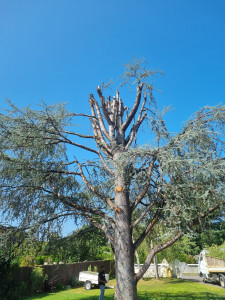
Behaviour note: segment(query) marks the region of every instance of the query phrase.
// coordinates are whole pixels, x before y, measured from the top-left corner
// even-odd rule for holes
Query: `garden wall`
[[[72,278],[76,277],[77,279],[79,276],[79,272],[83,271],[87,271],[89,266],[92,265],[92,271],[96,265],[99,271],[102,265],[106,266],[105,267],[106,273],[110,273],[112,275],[116,274],[115,273],[115,262],[113,261],[106,261],[101,260],[97,261],[88,261],[68,264],[46,265],[44,265],[40,266],[44,269],[44,273],[48,275],[48,281],[55,284],[60,283],[67,285],[71,284],[71,282]],[[14,279],[20,281],[29,282],[30,275],[33,267],[20,267],[18,271],[15,275]]]

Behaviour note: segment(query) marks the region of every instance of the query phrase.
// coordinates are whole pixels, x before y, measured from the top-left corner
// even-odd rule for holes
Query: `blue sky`
[[[0,101],[9,98],[17,104],[26,106],[31,103],[37,103],[43,98],[47,103],[68,102],[71,110],[84,112],[89,109],[87,100],[89,93],[95,93],[97,85],[103,80],[107,81],[111,78],[117,78],[123,71],[122,65],[134,56],[146,58],[150,67],[165,71],[165,77],[156,79],[156,87],[163,92],[155,96],[162,105],[171,105],[176,108],[171,117],[174,129],[192,113],[201,107],[207,104],[213,105],[224,101],[225,91],[224,79],[225,71],[225,1],[221,0],[137,0],[118,0],[113,1],[101,0],[37,0],[0,0]]]
[[[89,112],[88,97],[89,93],[95,93],[98,84],[111,78],[117,78],[123,71],[123,64],[134,57],[145,57],[151,68],[163,70],[166,77],[157,77],[155,85],[162,92],[155,95],[161,106],[172,105],[175,109],[167,118],[169,129],[174,132],[181,128],[181,122],[186,120],[194,112],[205,105],[215,105],[219,103],[224,103],[225,93],[225,0],[219,0],[69,0],[0,0],[0,102],[2,108],[7,97],[18,105],[26,106],[32,103],[38,103],[43,99],[49,104],[60,102],[68,102],[69,110],[85,113]],[[122,100],[126,101],[121,93]]]

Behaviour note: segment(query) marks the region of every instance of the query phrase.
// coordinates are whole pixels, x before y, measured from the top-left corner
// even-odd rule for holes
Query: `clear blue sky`
[[[89,109],[87,100],[90,92],[95,93],[97,85],[102,81],[117,77],[122,71],[122,65],[134,56],[146,58],[152,68],[159,69],[165,71],[165,77],[158,79],[155,85],[163,92],[155,97],[164,105],[171,105],[177,108],[172,114],[172,120],[178,124],[199,108],[207,104],[213,105],[225,100],[225,0],[116,0],[112,1],[98,0],[0,0],[0,102],[9,97],[15,104],[26,105],[39,102],[42,98],[48,103],[54,103],[58,101],[69,102],[70,109],[83,112]]]
[[[37,103],[42,99],[49,104],[60,102],[68,102],[69,109],[75,112],[85,112],[89,111],[88,100],[89,93],[95,93],[98,84],[111,78],[117,78],[123,71],[122,65],[133,57],[145,57],[151,67],[165,71],[165,77],[157,78],[156,83],[157,88],[163,92],[156,95],[156,99],[163,105],[171,105],[176,108],[167,119],[170,130],[179,130],[181,122],[186,120],[192,113],[205,105],[213,105],[224,102],[225,96],[225,0],[88,0],[0,0],[0,102],[3,107],[5,98],[9,98],[16,104],[26,106],[32,103]]]

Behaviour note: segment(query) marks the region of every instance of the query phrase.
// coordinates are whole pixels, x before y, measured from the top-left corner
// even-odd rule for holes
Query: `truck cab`
[[[199,256],[198,267],[199,276],[204,278],[203,279],[208,277],[208,273],[207,264],[206,260],[205,255],[209,253],[207,250],[203,250],[200,254]]]

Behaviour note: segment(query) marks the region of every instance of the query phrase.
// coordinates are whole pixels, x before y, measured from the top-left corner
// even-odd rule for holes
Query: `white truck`
[[[92,285],[98,285],[98,273],[96,272],[86,271],[84,271],[79,273],[79,282],[84,282],[84,285],[86,290],[90,290],[92,287]],[[109,280],[109,274],[105,274],[106,281],[108,282]]]
[[[209,252],[210,251],[204,250],[200,253],[199,259],[198,266],[199,277],[203,277],[203,282],[219,282],[221,286],[221,287],[225,288],[225,260],[212,257],[208,256]]]

